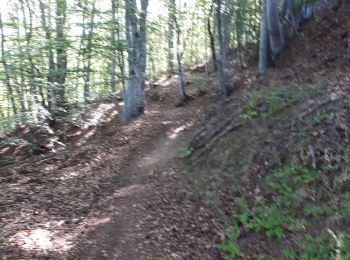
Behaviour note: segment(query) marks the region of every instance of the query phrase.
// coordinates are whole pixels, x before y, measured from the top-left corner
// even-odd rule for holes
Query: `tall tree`
[[[17,119],[17,115],[18,113],[13,91],[10,79],[10,75],[7,61],[6,57],[5,48],[6,35],[5,37],[3,26],[2,15],[0,12],[0,25],[1,41],[1,45],[0,43],[1,49],[1,62],[3,66],[5,74],[5,85],[6,83],[8,97],[10,101],[12,107],[12,111],[13,115],[15,118],[16,125],[16,129],[18,129],[19,125],[19,123]]]
[[[268,0],[263,0],[262,10],[261,19],[260,38],[259,41],[259,63],[258,67],[259,75],[258,75],[260,79],[263,79],[266,70],[267,62],[268,42],[267,21],[266,14],[267,16],[266,9],[266,1]]]
[[[180,105],[184,104],[188,99],[188,95],[186,94],[185,87],[183,72],[182,55],[183,57],[183,49],[181,41],[181,28],[179,23],[177,17],[178,12],[176,6],[176,1],[174,0],[170,0],[169,3],[169,19],[168,24],[172,24],[172,29],[176,28],[175,29],[176,35],[176,41],[174,38],[174,34],[172,41],[176,43],[175,54],[176,55],[172,54],[172,57],[176,56],[176,66],[177,86],[179,91],[180,97]],[[174,48],[172,48],[171,51],[174,51]],[[170,45],[174,47],[174,44]]]
[[[216,54],[215,39],[211,23],[211,14],[213,11],[213,5],[214,7],[213,3],[210,8],[210,9],[207,20],[207,28],[209,37],[210,47],[212,59],[213,64],[214,68],[214,71],[217,71],[217,61]]]
[[[56,103],[58,108],[65,108],[66,104],[65,95],[65,85],[67,70],[67,50],[66,27],[67,4],[66,0],[56,0],[56,72],[56,85],[57,83],[55,94],[56,92],[57,101]]]
[[[141,0],[141,12],[138,19],[138,10],[135,0],[125,0],[125,27],[126,39],[128,46],[128,64],[129,70],[128,83],[123,92],[124,101],[123,114],[124,123],[130,121],[130,119],[139,115],[144,112],[144,87],[146,64],[146,21],[148,4],[148,0]]]
[[[225,47],[223,34],[222,25],[222,13],[221,0],[216,0],[216,15],[217,27],[217,31],[219,46],[219,50],[220,56],[218,69],[219,87],[220,96],[223,101],[227,96],[226,82],[225,71],[225,58],[226,60],[225,53]]]
[[[55,70],[56,66],[54,58],[53,44],[51,24],[51,19],[50,0],[48,5],[44,4],[43,0],[39,0],[39,4],[41,15],[41,21],[42,27],[45,33],[45,48],[47,52],[47,62],[48,66],[47,71],[47,91],[48,109],[52,112],[55,101],[55,93],[54,89],[55,85]]]

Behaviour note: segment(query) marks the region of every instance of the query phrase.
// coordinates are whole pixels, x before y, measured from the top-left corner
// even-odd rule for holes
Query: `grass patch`
[[[308,84],[302,85],[298,84],[292,84],[284,86],[275,86],[273,85],[265,89],[252,91],[248,96],[247,100],[240,118],[244,120],[250,120],[260,115],[264,119],[269,119],[277,115],[285,109],[294,105],[308,98],[312,94],[318,93],[323,85],[324,85],[326,80],[322,79],[315,84]],[[322,120],[322,118],[317,118],[314,120],[318,121]]]
[[[304,196],[302,200],[298,199],[300,191],[303,187],[321,194],[324,187],[319,186],[319,181],[323,173],[314,169],[295,163],[280,164],[278,169],[272,170],[264,177],[264,185],[265,193],[261,196],[257,196],[254,198],[235,197],[235,203],[238,209],[231,219],[231,223],[227,230],[231,232],[234,231],[234,235],[227,236],[227,240],[218,247],[226,254],[227,259],[233,259],[232,255],[239,256],[239,238],[241,233],[248,232],[254,232],[258,236],[264,235],[267,240],[276,245],[280,245],[281,255],[286,259],[294,260],[299,259],[311,260],[316,259],[350,259],[350,235],[333,232],[330,228],[343,220],[346,221],[350,215],[350,193],[344,193],[338,206],[332,204],[332,200],[337,194],[329,194],[325,197],[321,195],[312,198],[312,196]],[[283,240],[293,241],[293,246],[290,248],[283,249]],[[323,225],[322,229],[315,229],[315,223],[322,221]],[[325,201],[326,197],[330,200]]]

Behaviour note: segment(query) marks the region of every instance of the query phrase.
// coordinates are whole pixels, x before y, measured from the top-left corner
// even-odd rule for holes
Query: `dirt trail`
[[[159,89],[159,102],[149,102],[145,115],[126,126],[115,126],[111,124],[101,128],[91,140],[79,148],[71,148],[51,156],[30,158],[7,169],[0,174],[0,194],[3,198],[0,207],[6,210],[0,211],[0,237],[4,242],[0,242],[0,259],[171,259],[208,256],[214,252],[215,245],[208,239],[215,228],[209,229],[206,221],[210,217],[198,201],[191,202],[183,198],[184,192],[182,178],[185,164],[179,158],[180,149],[187,146],[207,109],[207,104],[216,101],[216,94],[208,94],[192,101],[184,107],[173,106],[177,98],[176,88],[171,84]],[[190,94],[195,95],[197,86],[189,86]]]
[[[176,138],[172,139],[167,136],[162,136],[143,145],[136,153],[134,157],[122,171],[122,176],[120,180],[120,187],[118,187],[113,195],[114,199],[111,206],[117,210],[108,216],[107,215],[108,222],[89,233],[82,245],[80,245],[79,256],[82,259],[155,259],[156,255],[147,255],[143,248],[143,243],[145,239],[145,235],[142,229],[142,225],[146,217],[149,213],[146,207],[148,203],[147,198],[153,197],[150,193],[154,192],[152,185],[155,178],[159,178],[159,174],[166,174],[163,172],[172,168],[176,162],[180,148],[187,145],[193,131],[181,132]],[[153,254],[157,254],[157,248]]]

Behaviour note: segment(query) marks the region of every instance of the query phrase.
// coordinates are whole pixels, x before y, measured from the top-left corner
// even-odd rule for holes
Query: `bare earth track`
[[[217,98],[208,94],[192,101],[183,107],[173,106],[178,97],[173,83],[159,89],[159,102],[149,102],[145,114],[127,126],[116,126],[114,122],[95,128],[95,136],[79,147],[72,146],[56,154],[50,154],[40,157],[32,157],[1,170],[0,179],[0,192],[2,199],[0,203],[0,259],[158,259],[205,258],[216,253],[215,244],[207,238],[215,236],[215,228],[206,223],[210,216],[198,202],[185,199],[182,178],[184,170],[184,162],[178,158],[180,149],[187,146],[206,109],[208,102]],[[190,86],[191,94],[196,95],[197,86]]]

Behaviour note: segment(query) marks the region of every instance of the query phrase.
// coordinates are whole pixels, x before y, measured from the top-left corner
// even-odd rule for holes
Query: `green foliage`
[[[325,260],[332,259],[333,253],[333,248],[329,240],[319,237],[312,237],[311,235],[307,235],[304,242],[302,247],[300,250],[294,251],[289,249],[283,250],[283,254],[287,259],[292,260],[312,260],[316,259]]]
[[[318,219],[324,216],[328,216],[333,214],[333,212],[330,206],[325,203],[326,204],[316,205],[306,205],[304,208],[304,212],[309,215],[317,219]]]
[[[237,243],[237,239],[240,233],[240,230],[238,226],[236,225],[234,225],[230,227],[226,233],[227,239],[227,241],[223,242],[218,245],[218,248],[224,252],[225,254],[224,260],[231,260],[240,255],[241,254],[239,245]]]
[[[340,260],[343,260],[350,259],[350,235],[343,235],[341,236],[340,237],[338,255]]]
[[[179,156],[181,159],[185,159],[188,158],[193,154],[194,150],[193,148],[182,148],[181,147]]]
[[[312,118],[312,124],[314,125],[318,125],[322,123],[327,117],[327,114],[325,113],[320,113],[316,115]]]
[[[286,224],[290,221],[289,217],[285,216],[276,203],[269,205],[266,203],[259,203],[262,204],[254,208],[253,207],[250,213],[247,202],[243,199],[239,197],[236,201],[240,208],[240,213],[235,215],[234,217],[238,223],[243,224],[241,225],[250,230],[254,230],[256,232],[260,232],[262,229],[268,237],[274,237],[281,240],[283,234],[282,229],[282,225]]]
[[[274,171],[265,178],[265,181],[268,186],[279,193],[285,195],[292,193],[298,187],[303,184],[307,184],[314,181],[319,175],[318,171],[313,170],[298,164],[292,163],[283,166],[282,168]]]
[[[245,106],[244,107],[243,112],[240,116],[241,119],[245,120],[249,120],[258,115],[258,113],[256,109],[257,103],[259,100],[259,92],[255,91],[253,91],[249,94],[248,99],[248,100]]]
[[[262,119],[268,119],[276,115],[284,109],[304,99],[309,94],[307,89],[311,86],[295,85],[291,84],[286,86],[272,86],[267,89],[262,90],[258,91],[253,91],[249,94],[247,102],[244,107],[243,112],[240,117],[244,120],[249,120],[261,114]]]

